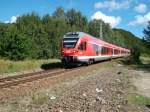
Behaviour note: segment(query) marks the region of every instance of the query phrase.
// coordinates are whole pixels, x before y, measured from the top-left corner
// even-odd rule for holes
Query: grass
[[[133,68],[144,68],[150,65],[150,57],[146,57],[140,56],[139,61],[140,62],[135,62],[131,60],[130,59],[129,57],[125,58],[122,59],[121,63],[122,63],[129,66]]]
[[[26,71],[39,69],[43,69],[45,70],[55,68],[59,68],[61,66],[60,62],[62,62],[58,59],[53,59],[37,60],[29,60],[19,61],[15,61],[0,59],[0,75],[5,75],[7,73],[12,73]],[[113,63],[107,63],[106,66],[112,67],[114,65],[115,61],[114,60],[110,61]]]
[[[128,97],[127,98],[130,103],[141,105],[150,105],[150,98],[140,95],[135,94],[133,95],[128,95]]]
[[[0,112],[4,112],[2,111],[7,112],[5,111],[10,112],[23,112],[28,110],[28,112],[33,112],[33,111],[35,112],[36,108],[37,110],[41,108],[41,107],[45,107],[43,106],[48,105],[49,98],[51,94],[50,95],[51,90],[47,89],[43,89],[41,90],[40,90],[32,92],[31,91],[28,93],[22,96],[19,96],[15,98],[9,99],[6,100],[6,98],[4,101],[0,101],[0,110],[1,108]]]
[[[142,52],[141,57],[150,58],[150,53],[145,54],[147,53],[143,53]]]
[[[45,64],[60,63],[60,60],[56,59],[39,60],[31,60],[17,61],[13,61],[0,59],[0,73],[1,75],[5,73],[11,73],[24,71],[36,69],[41,69],[41,66]]]
[[[141,56],[140,59],[143,63],[150,63],[150,57],[147,57]]]
[[[35,94],[37,95],[33,95],[32,98],[32,103],[36,105],[41,105],[48,101],[48,99],[49,99],[47,95],[43,94]]]

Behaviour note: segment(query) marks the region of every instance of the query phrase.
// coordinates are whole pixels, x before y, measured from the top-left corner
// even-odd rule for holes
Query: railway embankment
[[[22,74],[35,72],[42,71],[48,69],[59,68],[60,66],[60,60],[58,59],[49,59],[45,60],[47,59],[43,60],[45,59],[41,60],[29,60],[19,61],[15,61],[0,59],[0,78],[6,77],[8,76],[12,76]]]
[[[1,99],[0,104],[0,112],[15,112],[17,111],[22,112],[26,111],[27,112],[43,111],[44,112],[85,112],[83,111],[92,112],[106,112],[104,111],[111,112],[115,111],[118,112],[148,112],[150,103],[149,100],[149,95],[150,91],[149,87],[150,77],[149,63],[145,63],[142,65],[135,66],[131,66],[123,65],[120,61],[116,60],[111,60],[113,61],[108,61],[100,63],[95,64],[90,66],[82,67],[67,73],[62,73],[61,77],[56,77],[52,79],[47,77],[47,78],[39,80],[25,84],[23,84],[9,88],[5,88],[0,91],[0,96],[4,95],[2,93],[4,92],[6,97],[8,94],[9,98]],[[148,62],[150,61],[145,61]]]

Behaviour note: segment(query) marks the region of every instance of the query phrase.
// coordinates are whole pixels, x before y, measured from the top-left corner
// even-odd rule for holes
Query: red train
[[[62,62],[64,65],[68,65],[72,63],[90,64],[94,63],[93,62],[110,59],[115,58],[122,57],[130,55],[130,51],[131,50],[120,47],[117,46],[106,42],[96,38],[90,35],[83,32],[70,32],[65,34],[62,40],[61,54],[62,56]]]

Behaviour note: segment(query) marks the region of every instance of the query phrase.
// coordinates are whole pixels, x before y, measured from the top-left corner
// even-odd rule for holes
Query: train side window
[[[98,46],[98,54],[102,53],[101,52],[101,48],[102,47]]]
[[[101,54],[104,55],[109,54],[109,48],[105,47],[102,47],[102,49]]]
[[[101,47],[95,44],[93,44],[93,49],[97,56],[98,55],[99,55],[101,51]]]
[[[79,50],[86,50],[86,42],[82,42],[79,46]]]
[[[114,49],[114,54],[116,54],[114,55],[119,54],[119,50]]]
[[[102,47],[101,54],[105,54],[105,49],[106,48]]]
[[[111,49],[111,53],[113,56],[113,49]]]

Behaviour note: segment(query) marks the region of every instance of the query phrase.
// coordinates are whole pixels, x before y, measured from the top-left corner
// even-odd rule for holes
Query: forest
[[[34,59],[60,58],[60,45],[61,39],[65,33],[72,31],[78,31],[85,32],[94,36],[97,38],[100,38],[99,34],[100,28],[100,24],[102,24],[102,33],[103,37],[100,39],[102,39],[108,42],[118,45],[122,47],[131,49],[136,46],[141,52],[145,54],[150,52],[150,22],[148,27],[142,30],[146,36],[142,39],[138,38],[131,33],[131,32],[121,29],[111,28],[109,24],[105,23],[101,20],[91,20],[89,21],[86,16],[84,16],[81,12],[74,9],[71,9],[65,12],[63,8],[59,7],[51,15],[49,14],[42,16],[42,17],[38,15],[38,14],[34,12],[20,16],[17,19],[16,23],[0,23],[0,58],[5,59],[15,60]]]

